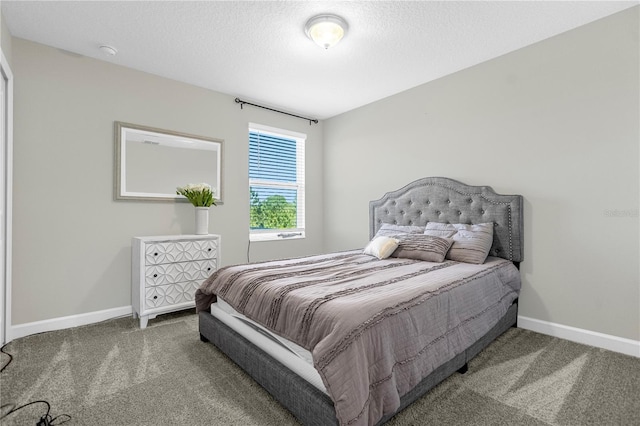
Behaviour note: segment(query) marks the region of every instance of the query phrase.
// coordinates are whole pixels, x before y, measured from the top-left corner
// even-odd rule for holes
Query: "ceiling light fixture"
[[[348,27],[347,22],[342,18],[336,15],[328,14],[322,14],[313,17],[306,22],[305,29],[306,35],[318,45],[326,49],[335,46],[346,34]]]
[[[102,52],[110,56],[114,56],[118,53],[117,49],[111,46],[105,45],[101,45],[99,48]]]

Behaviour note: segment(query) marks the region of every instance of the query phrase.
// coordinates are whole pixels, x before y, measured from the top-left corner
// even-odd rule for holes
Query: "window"
[[[254,124],[250,124],[249,133],[250,241],[274,240],[305,237],[305,145],[306,135]]]

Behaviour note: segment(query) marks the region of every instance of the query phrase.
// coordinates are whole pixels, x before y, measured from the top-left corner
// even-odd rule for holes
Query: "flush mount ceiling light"
[[[327,14],[323,14],[315,16],[308,20],[305,26],[305,32],[308,37],[321,47],[327,49],[336,45],[346,34],[348,26],[345,20],[337,15]]]

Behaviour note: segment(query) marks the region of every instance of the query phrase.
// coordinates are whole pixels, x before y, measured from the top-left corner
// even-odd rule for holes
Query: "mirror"
[[[155,200],[173,201],[178,200],[187,201],[185,197],[176,194],[176,187],[183,186],[189,183],[208,183],[212,187],[217,204],[222,204],[222,140],[120,122],[115,122],[116,168],[116,199]]]

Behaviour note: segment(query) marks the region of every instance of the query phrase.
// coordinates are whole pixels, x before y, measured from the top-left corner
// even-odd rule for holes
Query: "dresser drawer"
[[[146,265],[152,265],[208,259],[214,259],[217,255],[217,240],[208,239],[206,240],[172,241],[147,243],[145,246],[145,261]]]
[[[173,284],[156,286],[147,288],[145,292],[146,306],[149,308],[156,308],[194,301],[195,290],[200,286],[200,281],[189,281]]]
[[[212,274],[216,269],[216,259],[209,259],[206,260],[155,265],[145,266],[145,287],[177,283],[187,281],[202,281]]]

